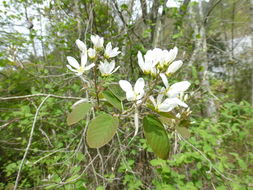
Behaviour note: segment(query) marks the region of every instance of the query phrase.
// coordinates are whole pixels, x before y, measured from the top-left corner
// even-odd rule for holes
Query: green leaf
[[[175,119],[177,119],[177,117],[171,113],[167,112],[158,112],[158,114],[166,118]]]
[[[102,186],[99,186],[95,189],[98,190],[104,190],[106,189]]]
[[[88,127],[87,133],[86,140],[90,148],[98,148],[103,146],[109,142],[112,139],[116,132],[119,124],[119,119],[108,114],[101,114],[92,120]]]
[[[183,119],[185,120],[181,120],[179,124],[180,126],[185,127],[189,127],[190,125],[190,120]]]
[[[185,127],[176,127],[176,131],[186,139],[190,137],[190,133],[188,129]]]
[[[119,110],[122,111],[122,106],[121,102],[113,93],[108,90],[104,90],[106,91],[102,91],[104,92],[102,93],[105,99],[113,106]]]
[[[128,8],[127,4],[122,4],[121,7],[122,10],[127,10]]]
[[[70,114],[68,115],[67,120],[67,124],[70,125],[74,124],[78,122],[82,119],[83,119],[90,109],[91,108],[91,104],[87,102],[82,102],[84,103],[81,103],[75,106]]]
[[[75,182],[75,181],[79,176],[78,174],[74,174],[76,175],[72,176],[65,181],[68,182],[72,182],[72,181]],[[74,181],[73,181],[73,180],[74,180]]]
[[[147,140],[147,142],[150,146],[154,152],[159,158],[163,159],[167,159],[169,152],[170,146],[168,137],[163,125],[160,120],[156,117],[152,115],[147,115],[149,116],[145,116],[143,120],[144,132],[145,137]]]
[[[108,88],[119,100],[124,101],[122,100],[126,99],[125,93],[118,84],[113,84],[108,87]]]
[[[51,184],[53,185],[46,186],[45,189],[52,189],[57,187],[57,184]]]

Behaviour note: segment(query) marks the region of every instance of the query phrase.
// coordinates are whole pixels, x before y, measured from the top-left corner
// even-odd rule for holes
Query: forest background
[[[0,189],[108,189],[112,190],[121,189],[193,190],[197,189],[232,190],[253,190],[253,37],[253,0],[220,0],[198,1],[184,0],[180,1],[160,0],[7,0],[0,3],[0,160]],[[108,144],[98,149],[88,148],[85,138],[85,127],[90,122],[86,119],[70,126],[66,123],[73,103],[85,96],[85,87],[79,78],[66,68],[68,55],[79,57],[79,52],[75,42],[77,38],[91,46],[90,36],[95,34],[104,37],[106,43],[111,41],[114,47],[119,47],[122,54],[115,62],[121,67],[109,80],[116,83],[123,78],[133,82],[143,74],[138,66],[137,51],[145,52],[156,47],[169,50],[176,46],[179,50],[178,58],[184,62],[180,72],[176,74],[177,80],[187,80],[191,82],[188,104],[191,110],[189,121],[180,128],[171,129],[168,137],[170,144],[168,159],[161,159],[156,156],[145,139],[140,125],[139,134],[132,140],[135,125],[132,116],[120,124],[116,134]]]

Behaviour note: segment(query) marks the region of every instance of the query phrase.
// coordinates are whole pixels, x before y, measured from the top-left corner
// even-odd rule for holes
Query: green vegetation
[[[166,6],[167,0],[156,1],[150,0],[109,1],[95,0],[59,0],[47,2],[38,0],[1,1],[0,22],[3,27],[0,30],[0,190],[17,189],[116,190],[120,189],[133,190],[204,190],[208,189],[221,190],[253,190],[253,85],[252,42],[253,4],[252,0],[215,0],[196,2],[184,0],[178,8]],[[158,74],[165,73],[174,60],[161,62],[154,66],[158,72],[141,67],[139,54],[147,55],[150,49],[159,48],[169,50],[178,46],[178,54],[175,60],[182,60],[183,64],[180,71],[174,68],[167,72],[168,85]],[[110,41],[113,48],[119,47],[120,55],[111,57],[104,54],[104,50],[96,48],[91,36],[96,34],[104,38],[104,49]],[[95,62],[95,66],[82,73],[82,66],[76,70],[66,56],[73,56],[81,64],[85,52],[88,57],[86,67]],[[78,39],[82,40],[88,47],[96,49],[96,56],[92,57],[82,44],[74,43]],[[114,59],[116,67],[108,73],[105,68],[100,68],[102,62],[111,64]],[[183,80],[185,85],[177,86],[184,89],[173,89],[173,85]],[[177,98],[181,101],[167,107],[172,98]],[[126,80],[129,81],[133,88],[127,88]],[[158,97],[163,93],[163,101],[159,102]],[[152,54],[151,59],[157,56],[157,52]],[[142,89],[142,79],[146,83]],[[79,71],[82,75],[77,77]],[[191,83],[189,88],[187,80]],[[134,88],[135,82],[138,88]],[[76,71],[72,72],[69,67]]]

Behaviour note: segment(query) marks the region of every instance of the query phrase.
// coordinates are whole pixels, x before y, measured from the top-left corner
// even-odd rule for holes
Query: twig
[[[178,134],[179,138],[184,140],[184,142],[185,142],[195,150],[200,153],[203,157],[205,159],[209,162],[211,168],[213,168],[220,176],[229,181],[233,181],[231,178],[227,177],[223,174],[216,168],[215,168],[210,159],[207,158],[203,152],[202,152],[197,148],[185,139],[182,135]]]
[[[35,165],[42,160],[58,152],[63,152],[61,151],[65,149],[59,149],[57,150],[56,150],[40,158],[34,162],[33,161],[33,165]]]
[[[6,127],[12,123],[19,121],[19,118],[18,118],[11,120],[4,124],[0,126],[0,130],[4,129]]]
[[[102,176],[103,174],[104,176],[104,163],[103,158],[99,150],[99,148],[97,148],[97,153],[99,156],[101,163]],[[105,187],[105,181],[103,177],[103,184]]]
[[[11,100],[18,99],[29,98],[33,97],[46,96],[46,97],[49,96],[54,98],[67,99],[74,99],[78,100],[83,99],[82,97],[78,97],[66,96],[60,96],[52,94],[46,94],[40,93],[42,94],[36,94],[28,95],[20,96],[4,97],[0,97],[0,100]]]
[[[97,155],[96,155],[85,168],[80,175],[72,180],[70,180],[65,182],[61,182],[60,181],[59,186],[67,185],[66,184],[72,183],[76,181],[81,178],[84,173],[85,173],[89,166],[93,164],[94,160],[99,156]]]
[[[45,102],[50,96],[51,95],[46,95],[48,96],[44,99],[36,110],[35,117],[34,115],[34,120],[32,126],[32,128],[30,134],[29,140],[24,154],[20,164],[18,172],[13,190],[16,190],[17,189],[20,176],[23,165],[27,155],[32,142],[33,135],[35,127],[36,121],[37,121],[37,117],[42,106]]]

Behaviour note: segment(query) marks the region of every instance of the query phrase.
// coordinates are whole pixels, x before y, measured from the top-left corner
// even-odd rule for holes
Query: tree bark
[[[160,4],[161,4],[159,0],[153,0],[153,4],[151,9],[150,18],[151,23],[150,27],[151,31],[151,37],[150,41],[151,45],[152,48],[156,47],[158,40],[161,27],[161,20],[159,16],[158,10],[160,6]]]
[[[250,56],[251,56],[249,60],[251,67],[251,81],[252,79],[251,86],[251,104],[253,107],[253,56],[252,58],[253,50],[253,0],[250,0],[250,8],[251,18],[250,16],[251,20],[250,22],[251,38],[251,47]]]
[[[77,23],[77,27],[78,37],[80,39],[82,34],[81,19],[81,15],[79,7],[79,0],[74,0],[74,12]]]
[[[147,5],[146,0],[140,0],[142,12],[142,17],[145,24],[147,24]]]
[[[197,62],[199,63],[199,67],[201,68],[199,74],[200,83],[202,91],[203,107],[203,115],[205,116],[214,118],[216,111],[216,107],[213,99],[210,95],[210,84],[208,76],[208,65],[207,48],[206,35],[206,31],[205,26],[203,21],[204,17],[203,10],[203,5],[201,0],[198,4],[197,11],[198,9],[198,14],[194,14],[193,7],[190,8],[191,15],[193,21],[192,26],[194,30],[194,34],[195,48],[191,57],[190,62],[192,65]]]

